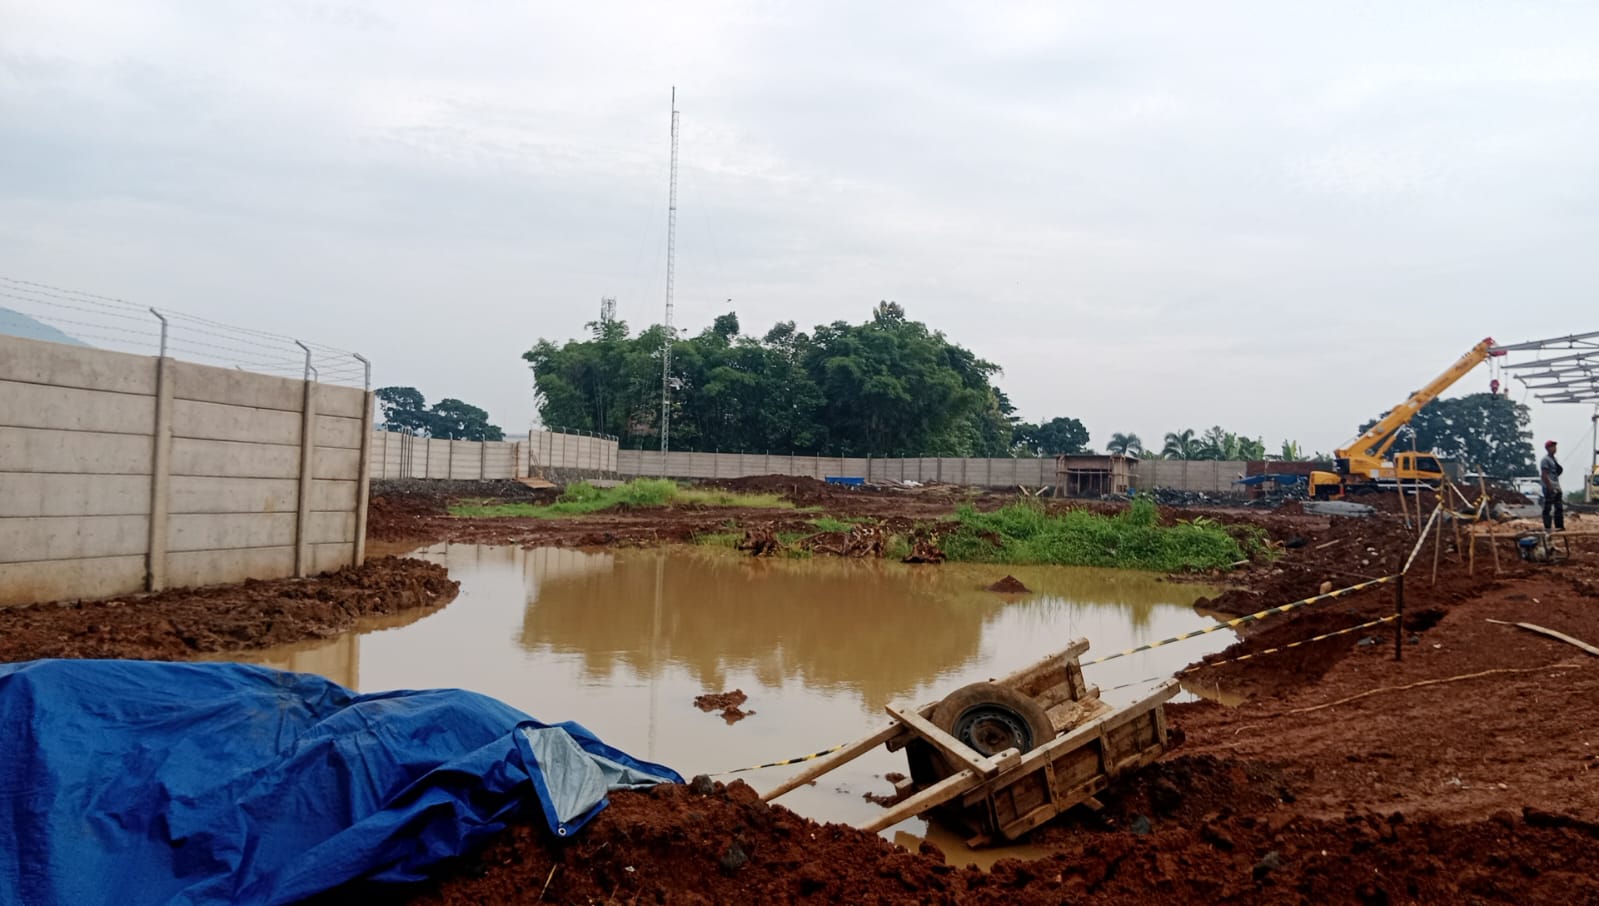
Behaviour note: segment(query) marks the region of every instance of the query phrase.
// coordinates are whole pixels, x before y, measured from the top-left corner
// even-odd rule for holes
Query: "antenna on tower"
[[[608,324],[614,321],[616,316],[616,297],[601,297],[600,304],[600,321],[602,325]]]
[[[673,324],[673,300],[675,253],[675,234],[678,176],[678,132],[679,116],[675,104],[675,85],[672,90],[670,175],[666,266],[665,313],[663,348],[662,407],[661,414],[661,450],[663,455],[669,451],[670,388],[671,352],[675,334]],[[664,456],[661,467],[665,468]]]

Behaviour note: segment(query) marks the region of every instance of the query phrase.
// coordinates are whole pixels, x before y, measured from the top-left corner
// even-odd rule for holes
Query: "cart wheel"
[[[932,722],[982,755],[991,756],[1014,747],[1024,753],[1051,739],[1055,733],[1047,713],[1035,700],[1009,687],[982,681],[956,690],[940,702],[931,715]]]

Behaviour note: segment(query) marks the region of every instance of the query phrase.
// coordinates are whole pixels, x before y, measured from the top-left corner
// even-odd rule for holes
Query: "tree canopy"
[[[391,386],[377,389],[374,393],[380,405],[384,428],[445,439],[503,441],[503,431],[498,426],[490,424],[485,410],[456,399],[446,398],[427,408],[424,396],[414,387]]]
[[[1536,461],[1529,428],[1531,419],[1529,408],[1504,396],[1488,393],[1477,393],[1458,397],[1436,399],[1424,406],[1408,423],[1397,430],[1390,452],[1415,448],[1480,470],[1489,477],[1512,477],[1534,474]],[[1387,411],[1359,427],[1362,433],[1386,415]]]
[[[1258,438],[1254,439],[1228,431],[1219,426],[1213,426],[1201,434],[1186,428],[1176,432],[1169,432],[1164,437],[1164,445],[1158,456],[1165,459],[1184,460],[1258,461],[1266,458],[1264,441]]]
[[[672,345],[670,418],[673,445],[683,449],[842,455],[1011,455],[1016,418],[1008,397],[990,381],[1000,369],[907,315],[897,302],[881,302],[864,323],[831,322],[804,333],[793,321],[778,322],[761,337],[745,335],[735,313],[724,314],[698,335],[676,339]],[[549,426],[618,435],[626,447],[648,447],[659,443],[663,327],[653,326],[633,337],[624,321],[608,320],[589,323],[590,338],[558,344],[542,338],[523,357],[532,369],[541,419]]]
[[[1019,423],[1015,425],[1013,434],[1015,451],[1021,455],[1036,456],[1083,453],[1088,450],[1089,432],[1077,418],[1058,417],[1038,425]]]

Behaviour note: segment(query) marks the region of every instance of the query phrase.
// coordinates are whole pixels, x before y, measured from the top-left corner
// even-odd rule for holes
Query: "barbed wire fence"
[[[162,307],[141,305],[128,300],[0,275],[0,307],[21,314],[65,334],[67,339],[96,348],[145,355],[169,356],[197,363],[370,390],[370,362],[358,353],[283,335],[236,326]],[[0,310],[0,334],[18,332],[25,325]]]

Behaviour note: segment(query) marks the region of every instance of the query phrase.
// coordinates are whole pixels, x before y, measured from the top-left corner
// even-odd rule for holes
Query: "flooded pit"
[[[460,597],[440,610],[383,619],[337,638],[258,652],[252,661],[319,674],[361,691],[457,686],[493,695],[545,721],[578,720],[612,745],[690,775],[717,772],[809,754],[865,735],[886,723],[885,704],[929,702],[966,683],[1003,675],[1085,636],[1093,645],[1085,660],[1214,624],[1190,605],[1211,589],[1126,571],[961,564],[914,566],[882,561],[757,559],[709,548],[599,551],[437,544],[413,555],[443,564],[461,584]],[[879,749],[779,801],[815,820],[860,823],[880,810],[863,796],[892,792],[882,774],[904,770],[903,755]],[[1234,640],[1228,630],[1084,669],[1110,703],[1130,702],[1148,685],[1123,685],[1164,675]],[[736,688],[747,692],[749,717],[733,724],[693,706],[694,696]],[[731,775],[765,790],[799,768],[779,767]],[[1032,591],[1003,595],[983,589],[1009,573]],[[924,830],[922,821],[908,821],[884,832],[892,839]],[[936,841],[956,860],[950,841]]]

